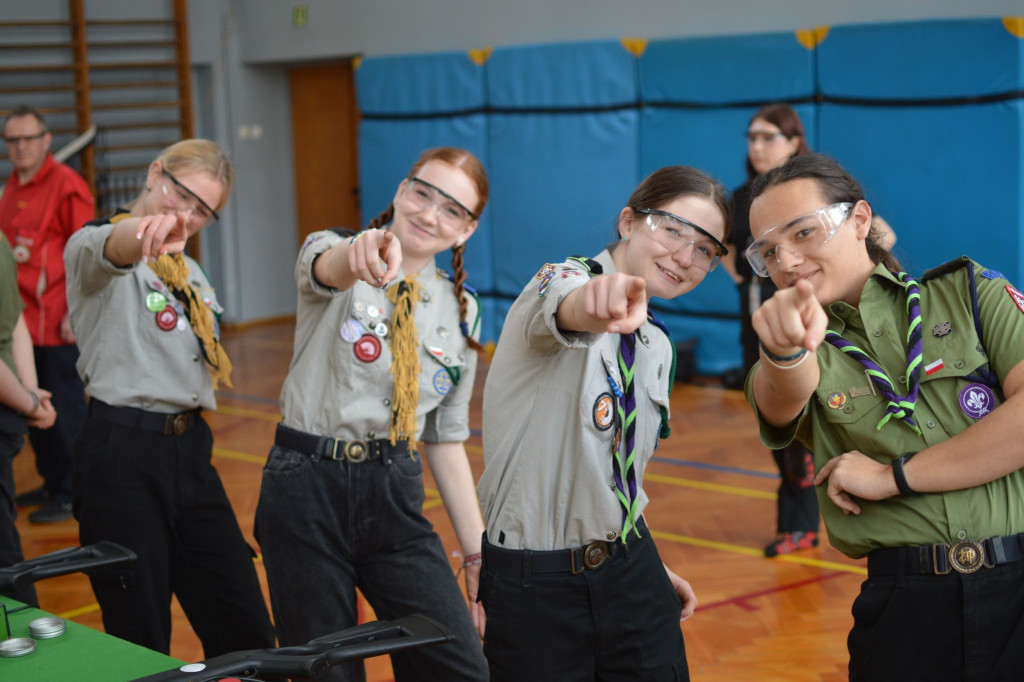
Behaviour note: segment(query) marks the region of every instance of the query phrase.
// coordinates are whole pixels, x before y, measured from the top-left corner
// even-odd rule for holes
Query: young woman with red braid
[[[426,151],[398,186],[392,204],[366,228],[350,236],[328,231],[312,234],[301,249],[296,268],[299,295],[294,357],[280,397],[283,417],[266,465],[256,515],[256,535],[263,551],[280,645],[293,645],[357,624],[357,586],[381,620],[416,612],[435,618],[456,632],[457,642],[391,655],[396,680],[486,680],[487,670],[476,628],[482,628],[482,610],[476,602],[483,523],[463,442],[469,435],[468,411],[477,364],[479,305],[463,284],[462,254],[488,198],[488,180],[475,156],[461,149],[439,148]],[[472,607],[468,609],[437,534],[423,514],[423,462],[414,446],[420,440],[466,559],[466,584]],[[331,679],[360,680],[365,677],[360,661],[333,667]],[[435,266],[435,255],[451,247],[455,274],[451,279]]]

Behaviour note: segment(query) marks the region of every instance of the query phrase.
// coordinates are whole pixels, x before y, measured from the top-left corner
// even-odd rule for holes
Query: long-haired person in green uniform
[[[672,299],[697,287],[724,255],[730,220],[728,194],[720,184],[693,168],[676,166],[656,170],[641,182],[616,218],[616,241],[593,259],[578,257],[544,265],[527,285],[509,311],[487,379],[484,396],[485,471],[478,486],[487,524],[481,597],[488,614],[485,651],[495,681],[689,680],[680,620],[692,615],[697,603],[691,585],[662,563],[643,516],[648,501],[642,477],[659,439],[668,435],[669,395],[674,376],[674,347],[665,327],[648,310],[649,297]]]
[[[1020,446],[1024,432],[1024,295],[1000,273],[963,257],[914,277],[879,245],[879,234],[861,186],[831,158],[810,155],[797,157],[760,178],[753,187],[750,220],[754,241],[745,253],[754,271],[772,278],[780,289],[753,315],[762,357],[747,383],[747,395],[756,408],[764,444],[780,448],[796,438],[811,448],[818,470],[819,500],[831,544],[851,557],[867,557],[868,576],[853,606],[854,625],[848,640],[851,680],[1017,680],[1024,666],[1024,476]]]

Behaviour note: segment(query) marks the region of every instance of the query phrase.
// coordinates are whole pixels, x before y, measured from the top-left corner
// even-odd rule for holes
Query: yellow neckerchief
[[[230,378],[232,365],[215,332],[213,311],[209,307],[197,294],[188,281],[189,268],[182,253],[162,255],[148,265],[171,292],[180,292],[181,296],[175,295],[185,306],[192,330],[203,346],[207,368],[211,376],[213,388],[217,389],[221,381],[229,388],[233,387]],[[115,223],[132,216],[124,212],[111,218],[111,223]]]
[[[408,439],[412,444],[416,439],[416,409],[418,404],[420,363],[418,334],[413,314],[414,303],[419,300],[421,286],[415,273],[386,291],[386,296],[393,304],[391,339],[392,364],[391,371],[394,381],[392,404],[393,410],[389,438],[393,446],[401,439]]]

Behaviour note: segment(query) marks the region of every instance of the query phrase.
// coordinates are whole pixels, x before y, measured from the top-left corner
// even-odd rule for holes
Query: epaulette
[[[949,274],[963,267],[970,265],[972,261],[969,257],[965,255],[957,258],[939,266],[930,269],[924,272],[920,281],[925,281],[935,279]]]
[[[343,238],[350,238],[356,235],[358,231],[348,228],[336,227],[334,228],[328,228],[327,231],[331,232]]]
[[[603,274],[603,266],[598,262],[596,260],[580,256],[571,256],[566,260],[571,260],[576,261],[583,265],[591,275],[599,275]]]
[[[441,268],[436,268],[436,273],[454,283],[454,276],[452,273],[448,272]],[[475,289],[464,282],[463,285],[463,289],[474,297],[478,299],[479,295]]]

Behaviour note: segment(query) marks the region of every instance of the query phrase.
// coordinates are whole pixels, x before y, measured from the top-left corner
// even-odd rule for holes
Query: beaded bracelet
[[[462,566],[465,567],[478,565],[482,564],[482,553],[476,553],[468,555],[463,559]]]
[[[806,359],[808,355],[808,350],[802,347],[799,352],[788,356],[780,356],[769,351],[765,345],[759,341],[759,346],[766,362],[777,369],[783,370],[787,370],[795,368],[802,364]],[[783,365],[777,363],[781,362],[786,362],[796,360],[798,361],[790,365]]]

